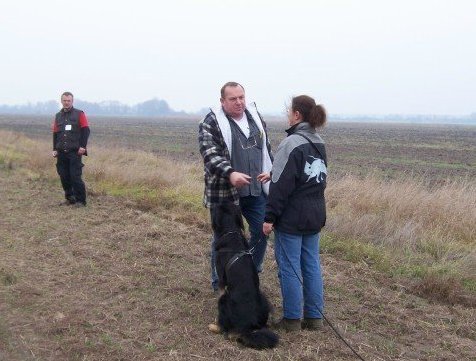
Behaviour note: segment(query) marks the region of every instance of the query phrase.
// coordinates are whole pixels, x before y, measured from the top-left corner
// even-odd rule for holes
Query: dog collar
[[[225,273],[228,273],[230,269],[233,265],[237,261],[242,257],[246,255],[252,256],[252,252],[250,250],[246,250],[237,253],[228,261],[225,267]]]

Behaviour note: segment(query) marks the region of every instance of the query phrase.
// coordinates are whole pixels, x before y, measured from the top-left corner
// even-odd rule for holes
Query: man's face
[[[226,114],[234,118],[238,119],[242,117],[246,106],[245,103],[245,94],[243,88],[240,86],[229,86],[225,88],[224,94],[225,92],[224,98],[220,99],[223,108]]]
[[[64,109],[70,109],[72,107],[73,103],[73,98],[72,96],[64,95],[61,98],[61,102]]]

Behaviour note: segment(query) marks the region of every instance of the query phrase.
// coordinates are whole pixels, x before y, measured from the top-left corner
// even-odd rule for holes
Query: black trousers
[[[66,153],[58,151],[56,168],[61,180],[61,183],[65,193],[65,198],[71,201],[80,202],[86,204],[86,194],[85,185],[82,179],[82,170],[83,166],[82,160],[82,156],[78,155],[76,151],[72,151]]]

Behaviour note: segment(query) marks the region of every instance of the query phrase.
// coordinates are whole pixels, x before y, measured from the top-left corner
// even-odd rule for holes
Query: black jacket
[[[83,111],[72,107],[70,110],[66,111],[63,109],[56,114],[53,129],[53,150],[61,151],[63,152],[76,151],[81,147],[86,148],[88,139],[90,132],[88,124]]]
[[[287,130],[289,136],[282,141],[276,152],[272,169],[270,189],[266,210],[265,221],[273,224],[278,231],[294,234],[309,234],[318,233],[325,224],[326,218],[326,210],[324,192],[326,186],[327,168],[327,161],[325,147],[323,141],[313,128],[307,123],[301,122]],[[303,137],[296,133],[303,134],[311,140],[313,144]]]

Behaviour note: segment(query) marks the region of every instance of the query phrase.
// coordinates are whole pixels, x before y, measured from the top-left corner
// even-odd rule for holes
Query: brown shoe
[[[323,325],[323,320],[319,318],[304,318],[301,324],[301,328],[304,330],[314,330],[314,331],[322,329]]]
[[[283,330],[287,332],[291,332],[300,331],[301,329],[301,320],[299,319],[289,319],[283,318],[278,322],[273,324],[272,327],[279,330]]]

